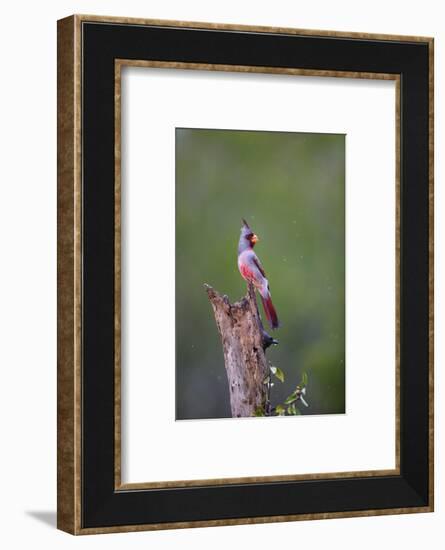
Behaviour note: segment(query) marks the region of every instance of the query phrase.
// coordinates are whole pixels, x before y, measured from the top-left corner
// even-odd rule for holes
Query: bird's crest
[[[242,221],[241,234],[242,236],[246,237],[251,234],[253,234],[253,232],[246,220],[243,218],[242,217]]]

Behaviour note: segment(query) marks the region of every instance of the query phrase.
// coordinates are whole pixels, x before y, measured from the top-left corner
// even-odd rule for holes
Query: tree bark
[[[228,380],[232,417],[247,417],[252,416],[257,408],[265,409],[267,398],[267,385],[265,381],[270,372],[264,350],[273,343],[277,343],[264,330],[259,313],[253,285],[249,285],[248,292],[242,300],[231,304],[227,296],[221,294],[208,285],[204,285],[213,309],[218,330],[220,334],[223,348],[226,372]]]

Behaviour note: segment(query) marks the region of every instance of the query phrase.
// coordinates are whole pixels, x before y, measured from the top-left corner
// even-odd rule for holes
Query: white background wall
[[[246,2],[226,0],[217,4],[204,0],[182,0],[72,1],[60,0],[56,2],[7,2],[2,7],[1,49],[2,77],[0,110],[1,164],[0,226],[2,261],[0,292],[1,355],[0,404],[1,442],[0,465],[0,542],[4,548],[132,548],[239,548],[272,549],[285,546],[308,549],[329,548],[346,550],[400,547],[406,550],[422,547],[442,548],[445,531],[443,434],[445,406],[443,329],[445,308],[444,291],[445,265],[443,172],[444,130],[444,55],[445,26],[440,2],[429,0],[421,2],[368,0],[360,4],[345,0],[300,2]],[[436,402],[436,512],[432,514],[305,522],[82,537],[75,538],[55,530],[56,485],[56,20],[74,12],[145,17],[398,34],[431,35],[436,37]]]

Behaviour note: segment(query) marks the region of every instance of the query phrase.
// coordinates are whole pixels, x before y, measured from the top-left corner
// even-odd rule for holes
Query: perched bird
[[[279,324],[277,314],[272,302],[268,281],[264,270],[258,258],[253,249],[255,245],[259,240],[257,236],[251,229],[245,220],[242,220],[243,224],[241,231],[238,248],[238,264],[239,270],[243,278],[248,282],[252,282],[254,286],[259,292],[267,319],[272,329],[278,328]]]

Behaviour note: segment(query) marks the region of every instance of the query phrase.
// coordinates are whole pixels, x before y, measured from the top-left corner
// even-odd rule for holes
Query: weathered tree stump
[[[209,285],[205,285],[209,299],[212,305],[218,330],[220,334],[224,353],[225,366],[229,387],[232,417],[248,417],[253,415],[257,408],[265,409],[267,398],[267,385],[265,381],[270,372],[264,350],[270,345],[278,342],[270,337],[264,330],[259,313],[253,285],[250,284],[246,295],[242,300],[231,304],[227,296],[223,296]]]

